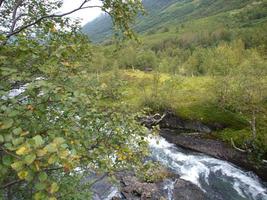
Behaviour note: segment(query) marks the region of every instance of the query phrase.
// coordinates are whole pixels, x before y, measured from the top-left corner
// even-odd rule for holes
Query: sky
[[[98,8],[87,8],[89,9],[80,10],[68,16],[72,18],[77,18],[81,19],[82,26],[88,22],[93,20],[101,14],[101,10]],[[84,1],[82,0],[63,0],[63,3],[62,12],[67,12],[72,10],[78,7]],[[101,5],[99,0],[91,0],[87,5]]]

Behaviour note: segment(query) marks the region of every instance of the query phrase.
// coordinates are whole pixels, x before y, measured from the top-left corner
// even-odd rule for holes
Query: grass
[[[219,130],[208,136],[231,144],[231,140],[232,138],[237,146],[244,148],[247,141],[251,141],[252,136],[248,122],[245,119],[241,114],[224,110],[218,106],[216,90],[214,86],[216,79],[210,76],[194,77],[172,76],[163,73],[151,72],[144,72],[136,70],[118,70],[115,77],[113,72],[106,72],[101,75],[101,81],[105,81],[107,86],[112,82],[121,82],[118,87],[116,92],[120,94],[120,98],[112,99],[108,98],[99,102],[105,107],[112,107],[122,109],[122,103],[127,107],[127,111],[138,112],[145,110],[151,113],[161,112],[162,113],[167,110],[174,112],[179,116],[185,119],[197,120],[210,125],[219,124],[227,128],[223,130]],[[255,155],[259,155],[264,157],[267,152],[267,148],[266,144],[267,140],[266,129],[264,124],[267,120],[267,119],[258,127],[262,127],[262,130],[258,130],[257,140],[255,141],[257,146]]]
[[[218,123],[234,129],[242,129],[247,125],[240,115],[226,111],[216,106],[216,91],[212,88],[215,81],[213,78],[207,76],[203,77],[193,77],[171,76],[167,74],[153,72],[145,73],[147,72],[128,70],[121,70],[119,73],[119,78],[124,84],[118,89],[120,94],[122,95],[119,101],[124,103],[134,111],[139,111],[148,108],[153,112],[163,112],[168,109],[171,110],[181,117],[187,119],[198,120],[208,124]],[[117,100],[113,101],[108,100],[104,103],[112,104],[116,104]],[[111,74],[105,74],[106,78]]]

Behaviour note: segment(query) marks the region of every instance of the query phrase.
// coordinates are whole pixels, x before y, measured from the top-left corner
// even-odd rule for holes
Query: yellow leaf
[[[63,64],[65,66],[70,67],[72,65],[70,63],[66,61],[67,62],[61,62],[61,64]]]
[[[51,195],[52,194],[58,191],[59,189],[59,185],[58,187],[57,183],[53,182],[51,185],[50,190]]]
[[[56,155],[53,155],[49,157],[48,162],[50,164],[52,164],[56,162],[57,160],[57,159]]]
[[[58,31],[56,29],[54,25],[50,30],[53,34],[54,33]]]
[[[37,171],[40,171],[39,163],[40,162],[36,161],[34,163]]]
[[[21,171],[18,173],[18,177],[23,180],[24,179],[28,176],[28,172],[26,171]]]
[[[24,131],[22,132],[21,132],[20,136],[25,136],[29,134],[29,132],[28,131]]]
[[[107,89],[107,85],[104,83],[102,83],[101,86],[101,88],[105,89],[106,87]]]
[[[47,154],[47,150],[45,149],[39,149],[39,151],[38,149],[36,153],[38,157],[41,157]]]
[[[60,151],[59,153],[59,157],[62,159],[66,159],[67,158],[69,154],[67,150],[63,150],[65,151]]]
[[[35,108],[31,105],[28,105],[27,108],[28,110],[33,111],[34,109]]]
[[[17,155],[23,155],[27,153],[28,151],[29,153],[29,149],[27,147],[23,146],[19,148],[16,152]]]

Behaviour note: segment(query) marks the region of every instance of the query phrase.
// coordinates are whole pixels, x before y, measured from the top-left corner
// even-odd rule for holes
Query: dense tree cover
[[[146,152],[146,144],[143,139],[145,132],[135,121],[136,114],[130,112],[121,104],[116,108],[101,105],[101,99],[116,98],[118,94],[114,84],[112,91],[106,89],[105,85],[93,72],[100,69],[93,68],[98,62],[98,66],[104,67],[104,63],[100,64],[105,53],[96,54],[95,49],[84,36],[80,35],[78,26],[69,19],[61,17],[68,14],[54,14],[62,5],[62,1],[5,1],[0,1],[1,40],[0,53],[0,189],[0,199],[88,199],[90,195],[90,183],[81,185],[81,178],[92,170],[99,173],[111,175],[117,170],[138,165],[142,157]],[[102,9],[110,13],[115,23],[124,36],[129,37],[133,35],[129,26],[137,12],[141,7],[140,1],[107,0],[103,2]],[[82,3],[80,7],[70,12],[87,8],[88,0]],[[107,82],[112,82],[115,77],[111,76]]]

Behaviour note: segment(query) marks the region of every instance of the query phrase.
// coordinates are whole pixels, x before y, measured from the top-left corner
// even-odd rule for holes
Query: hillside
[[[153,113],[163,113],[170,110],[182,118],[199,121],[209,124],[220,124],[224,129],[208,136],[226,142],[231,146],[233,141],[236,145],[245,149],[252,148],[252,157],[267,158],[267,137],[266,133],[267,93],[266,83],[267,71],[266,65],[267,45],[266,29],[267,25],[267,0],[170,0],[166,1],[160,0],[145,0],[144,5],[148,14],[144,16],[138,16],[134,28],[139,34],[140,43],[130,40],[124,41],[118,50],[109,38],[112,34],[107,16],[102,16],[86,26],[84,30],[89,27],[89,37],[95,42],[103,42],[99,47],[99,52],[95,53],[93,66],[97,73],[109,71],[114,71],[114,75],[108,72],[106,85],[112,84],[105,89],[124,96],[121,101],[137,111],[148,108]],[[257,122],[258,136],[252,136],[251,117],[252,112],[248,111],[251,105],[257,105],[261,111],[257,114]],[[252,137],[256,138],[255,147],[248,147],[246,143],[251,143]],[[110,100],[102,104],[110,104],[115,102]],[[126,75],[123,71],[121,78],[119,71],[127,70]],[[252,97],[250,105],[247,100],[248,96]],[[117,96],[113,94],[109,96]]]
[[[242,26],[242,16],[249,16],[249,20],[246,20],[246,24],[249,21],[254,21],[259,19],[266,18],[266,1],[240,0],[231,1],[219,0],[148,0],[144,0],[143,3],[146,10],[146,15],[138,17],[134,26],[135,30],[140,33],[153,33],[157,30],[165,30],[165,27],[177,27],[177,25],[186,23],[205,18],[212,23],[215,16],[221,16],[226,18],[219,18],[222,23],[228,23],[227,26]],[[112,35],[112,24],[110,19],[106,14],[101,16],[83,27],[83,32],[87,34],[93,42],[98,42],[104,41]],[[240,13],[240,20],[236,23],[233,24],[233,19],[230,18],[236,13]]]

